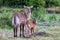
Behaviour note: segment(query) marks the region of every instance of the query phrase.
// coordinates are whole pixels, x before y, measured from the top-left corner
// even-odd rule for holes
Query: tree
[[[45,7],[47,7],[58,6],[59,5],[57,0],[45,0]]]
[[[0,0],[0,6],[4,5],[3,4],[3,0]]]

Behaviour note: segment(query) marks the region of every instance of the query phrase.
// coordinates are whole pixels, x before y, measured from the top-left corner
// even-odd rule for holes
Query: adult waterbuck
[[[34,6],[24,6],[24,10],[22,10],[18,12],[14,12],[12,16],[12,26],[14,26],[14,37],[17,37],[17,28],[20,27],[20,38],[21,36],[21,31],[22,33],[23,38],[24,36],[24,27],[26,23],[27,20],[29,20],[31,13],[31,8]]]

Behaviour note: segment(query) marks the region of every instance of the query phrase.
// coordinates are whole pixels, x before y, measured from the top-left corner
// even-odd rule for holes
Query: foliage
[[[38,10],[34,9],[31,15],[31,18],[35,17],[39,20],[37,21],[44,21],[45,12],[43,7],[40,8],[36,9]]]
[[[5,7],[1,7],[0,12],[0,27],[2,28],[6,28],[4,27],[8,28],[12,28],[11,22],[11,18],[13,13],[14,12],[22,10],[22,8],[15,8]],[[41,22],[45,21],[58,20],[60,21],[60,15],[58,14],[49,14],[49,15],[45,13],[44,7],[39,8],[39,6],[36,11],[35,7],[32,11],[31,15],[31,19],[33,19],[35,17],[38,19],[36,20],[40,22],[43,21]]]
[[[45,3],[46,1],[45,6],[46,7],[58,6],[59,4],[57,3],[60,3],[56,0],[46,0]]]
[[[0,0],[0,6],[4,6],[15,7],[20,7],[24,5],[33,5],[35,8],[43,6],[41,7],[46,7],[59,6],[60,4],[60,0]]]
[[[42,7],[40,6],[44,7],[45,5],[45,1],[43,0],[30,0],[28,5],[33,5],[35,7],[33,8]]]

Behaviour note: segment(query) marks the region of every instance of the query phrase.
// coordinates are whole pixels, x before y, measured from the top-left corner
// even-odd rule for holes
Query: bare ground
[[[19,37],[19,31],[18,33],[18,37],[16,38],[13,37],[13,30],[9,30],[5,29],[4,30],[0,29],[0,40],[60,40],[59,36],[60,38],[60,29],[58,28],[59,29],[55,28],[55,30],[53,27],[52,29],[43,31],[44,30],[36,32],[33,34],[32,35],[30,38],[27,38]]]

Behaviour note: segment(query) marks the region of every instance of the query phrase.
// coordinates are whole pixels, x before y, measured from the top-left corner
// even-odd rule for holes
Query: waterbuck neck
[[[25,8],[24,10],[27,16],[28,16],[28,21],[30,19],[31,13],[31,9]]]
[[[25,8],[24,10],[26,14],[27,14],[31,13],[31,9]]]

